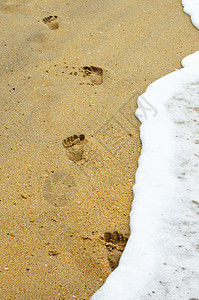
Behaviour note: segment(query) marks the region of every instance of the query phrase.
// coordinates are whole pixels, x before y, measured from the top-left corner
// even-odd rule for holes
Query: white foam
[[[197,27],[199,30],[199,0],[182,0],[182,4],[184,7],[184,12],[191,16],[191,20],[195,27]]]

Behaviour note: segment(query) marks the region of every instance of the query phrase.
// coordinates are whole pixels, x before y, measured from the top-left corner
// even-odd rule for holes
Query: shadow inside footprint
[[[84,150],[83,148],[85,139],[85,135],[83,134],[79,134],[81,135],[75,135],[68,137],[62,141],[62,145],[66,148],[66,152],[69,159],[74,162],[77,162],[83,159]]]
[[[46,17],[42,19],[43,23],[47,25],[50,30],[53,30],[58,29],[59,25],[58,21],[57,23],[57,19],[58,17],[56,16],[50,16]]]
[[[83,134],[79,134],[81,135],[75,135],[68,137],[65,139],[64,139],[62,143],[65,148],[71,147],[77,144],[81,144],[81,142],[85,140],[85,135]]]
[[[117,232],[117,231],[112,232],[114,233],[108,232],[104,233],[104,237],[102,239],[104,240],[106,248],[108,252],[107,255],[109,264],[112,271],[118,266],[121,255],[125,247],[128,240],[128,238],[122,234]]]
[[[95,85],[101,85],[103,82],[103,69],[99,67],[89,66],[84,66],[86,67],[82,67],[81,69],[83,72],[83,77],[88,77],[88,78],[94,86]]]

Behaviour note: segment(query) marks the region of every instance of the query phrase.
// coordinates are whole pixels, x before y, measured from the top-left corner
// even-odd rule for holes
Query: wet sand
[[[137,97],[144,92],[147,86],[158,78],[181,67],[180,62],[186,56],[198,50],[198,32],[191,23],[189,16],[183,13],[180,1],[170,0],[163,4],[161,1],[134,1],[126,0],[121,2],[109,1],[50,1],[0,1],[2,66],[1,67],[1,146],[1,222],[0,299],[89,299],[102,284],[117,265],[130,233],[129,224],[129,215],[133,198],[132,189],[141,148],[139,137],[139,123],[134,115]]]

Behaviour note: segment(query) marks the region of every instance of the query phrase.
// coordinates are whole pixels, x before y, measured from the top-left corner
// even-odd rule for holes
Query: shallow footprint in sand
[[[103,69],[99,67],[89,66],[84,66],[86,67],[82,67],[81,66],[80,71],[83,72],[83,77],[87,77],[90,80],[91,84],[96,85],[101,85],[103,82]]]
[[[58,21],[57,23],[57,19],[58,17],[56,16],[49,16],[42,19],[42,20],[45,25],[47,25],[50,30],[53,30],[58,29],[59,25]]]
[[[117,232],[117,231],[112,232],[114,233],[108,232],[104,233],[104,237],[102,239],[104,240],[106,248],[108,253],[107,254],[109,264],[112,271],[118,266],[121,255],[126,245],[128,238],[122,234]]]
[[[62,172],[53,172],[46,177],[43,188],[43,196],[46,201],[50,204],[56,207],[62,207],[68,205],[75,197],[77,191],[77,187],[76,182],[73,176],[64,171]]]
[[[79,134],[81,135],[75,135],[68,137],[62,141],[62,145],[66,148],[67,152],[67,155],[70,160],[74,162],[77,162],[83,159],[84,150],[83,148],[85,141],[85,135],[83,134]]]
[[[86,138],[84,134],[76,135],[70,136],[62,141],[62,145],[63,145],[66,151],[66,155],[69,160],[73,162],[76,166],[82,173],[83,174],[88,177],[91,182],[92,178],[95,178],[98,172],[100,172],[104,165],[104,160],[103,153],[94,139],[93,139],[91,135]]]

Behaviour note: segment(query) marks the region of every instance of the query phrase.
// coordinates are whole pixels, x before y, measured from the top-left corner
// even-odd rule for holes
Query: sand
[[[158,0],[150,1],[127,0],[121,1],[80,1],[26,0],[22,1],[0,1],[2,74],[1,89],[1,220],[0,299],[88,299],[103,284],[107,277],[117,265],[130,233],[129,224],[129,215],[133,198],[132,188],[135,181],[135,174],[141,149],[139,134],[139,123],[135,116],[137,96],[143,93],[148,85],[158,78],[181,67],[180,62],[186,56],[198,50],[198,33],[191,23],[189,16],[183,13],[180,1],[175,0],[163,1]]]

